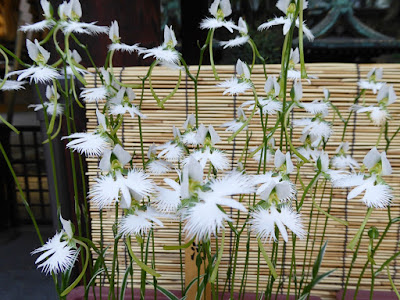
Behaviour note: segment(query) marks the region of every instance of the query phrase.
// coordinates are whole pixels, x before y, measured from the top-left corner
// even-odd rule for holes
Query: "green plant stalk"
[[[109,295],[109,299],[115,300],[115,277],[117,258],[118,246],[119,238],[116,231],[115,233],[114,231],[114,236],[113,255],[111,273],[111,277]],[[114,224],[118,224],[118,214],[119,204],[117,201],[115,204],[115,211]]]
[[[371,262],[371,279],[370,296],[370,300],[373,300],[373,295],[375,279],[374,266],[373,259]],[[370,243],[373,244],[373,239],[370,239]]]
[[[239,291],[239,300],[241,297],[242,294],[244,298],[245,293],[245,289],[247,281],[248,268],[249,264],[250,243],[250,231],[251,230],[247,231],[246,254],[245,259],[244,269],[243,271],[241,285]]]
[[[308,193],[309,190],[314,184],[318,179],[321,173],[321,171],[318,171],[316,175],[315,175],[311,181],[307,186],[302,195],[302,197],[299,204],[298,208],[298,212],[300,212],[302,208],[305,198]]]
[[[3,57],[4,59],[4,77],[1,83],[0,84],[0,90],[3,87],[6,82],[6,78],[8,74],[9,70],[9,61],[8,57],[4,51],[0,47],[0,53]]]
[[[358,280],[357,283],[354,293],[354,298],[352,299],[356,300],[357,298],[357,297],[359,290],[361,282],[362,279],[367,267],[369,263],[369,260],[367,259],[366,263],[365,263],[361,272]]]
[[[212,271],[210,278],[210,282],[213,283],[214,283],[218,275],[218,271],[219,265],[221,261],[224,247],[225,237],[225,230],[222,230],[221,245],[218,249],[217,254],[217,259]],[[217,282],[218,284],[218,279]]]
[[[72,149],[69,149],[71,164],[72,177],[73,181],[75,212],[79,236],[83,236],[81,222],[81,213],[79,201],[79,196],[76,173],[75,162],[75,157]],[[67,91],[69,90],[68,85],[68,80],[67,76],[66,67],[64,63],[64,80],[66,96],[65,99],[66,107],[65,112],[67,128],[68,135],[72,134],[71,127],[71,121],[70,116],[73,120],[73,105],[70,101],[70,95]],[[84,274],[83,281],[86,286],[86,274]],[[82,253],[82,260],[85,260],[85,256]],[[71,110],[71,117],[70,114],[70,108]],[[51,145],[51,143],[48,144]],[[87,229],[88,231],[88,226]]]
[[[255,100],[254,108],[253,109],[250,115],[247,119],[238,130],[234,133],[228,138],[228,142],[232,142],[235,137],[249,124],[255,113],[257,109],[258,105],[258,98],[257,93],[254,86],[251,88],[253,89],[253,93]]]
[[[299,44],[300,60],[301,68],[301,78],[307,78],[307,74],[305,66],[304,54],[303,27],[303,1],[299,1],[298,3],[299,17],[299,28],[298,32]]]
[[[82,156],[79,155],[78,157],[80,174],[81,178],[82,192],[83,195],[87,195],[87,192],[85,178],[85,173]],[[88,202],[89,201],[83,201],[84,205],[85,212],[84,216],[86,235],[89,236],[90,229],[89,228],[89,221],[90,223],[88,211],[89,213]],[[71,116],[74,121],[75,119],[74,108],[72,103],[70,103],[71,112]],[[72,122],[72,129],[76,132],[78,131],[77,130],[75,122]],[[75,84],[73,78],[71,78],[71,88],[72,86],[74,91],[75,89]],[[75,101],[79,104],[78,98],[75,92]]]
[[[138,124],[139,128],[140,144],[141,154],[142,164],[144,171],[146,168],[145,160],[144,147],[143,135],[142,128],[141,118],[139,115],[138,117]],[[140,101],[139,105],[139,109],[140,111],[143,102],[144,96],[144,91],[145,79],[142,79],[142,85]],[[150,74],[150,71],[149,72]]]
[[[74,282],[67,288],[62,292],[60,296],[62,297],[66,296],[69,292],[71,292],[74,287],[79,283],[84,276],[87,268],[88,266],[89,259],[90,253],[89,255],[89,250],[88,246],[84,243],[76,239],[73,241],[80,245],[84,248],[86,253],[85,258],[85,262],[83,268],[81,272]]]
[[[395,285],[391,276],[389,266],[387,266],[387,275],[392,288],[398,298],[399,299],[400,299],[400,295]]]
[[[1,49],[16,60],[20,65],[26,68],[29,68],[30,66],[29,64],[25,63],[17,56],[11,51],[4,46],[5,45],[0,44],[0,49]]]
[[[155,270],[156,267],[155,262],[156,264],[155,251],[154,235],[154,231],[152,229],[151,233],[152,245],[152,263],[151,265],[153,270]],[[154,275],[153,277],[154,295],[154,299],[157,300],[157,279]]]
[[[0,115],[0,119],[3,123],[17,134],[20,134],[20,132],[10,123],[4,118]]]
[[[314,196],[312,198],[312,202],[314,207],[316,207],[318,211],[315,223],[313,239],[315,241],[316,239],[318,223],[319,217],[321,212],[322,213],[326,215],[330,215],[320,208],[320,206],[322,203],[325,193],[327,182],[325,178],[320,200],[320,205],[318,205],[316,201],[315,201],[317,189],[318,189],[316,185],[316,187]],[[312,243],[311,251],[308,262],[307,274],[307,278],[309,278],[311,263],[312,265],[312,260],[314,249],[316,242]],[[343,221],[337,218],[335,218],[341,221]]]
[[[182,297],[186,295],[184,295],[185,285],[184,278],[183,271],[184,273],[183,266],[183,252],[181,248],[180,248],[179,249],[180,270],[180,274],[181,286],[181,291]],[[179,223],[179,229],[178,234],[179,246],[181,247],[182,243],[182,222],[180,218]]]
[[[301,294],[301,290],[302,286],[306,279],[308,279],[308,276],[304,277],[305,275],[305,268],[307,257],[308,248],[310,239],[310,235],[308,234],[307,233],[306,243],[303,261],[302,266],[302,273],[301,273],[303,277],[300,283],[299,288],[299,294]],[[314,192],[312,194],[312,199],[313,199],[310,212],[308,227],[307,232],[310,232],[311,228],[312,219],[314,210],[314,200],[318,187],[318,183],[317,181],[314,188]],[[305,191],[303,195],[307,193]]]
[[[346,133],[348,124],[353,113],[353,111],[350,111],[348,116],[344,124],[342,135],[341,141],[343,142],[345,138]],[[366,90],[364,89],[362,89],[360,93],[355,99],[353,103],[354,104],[356,104],[358,101],[360,97],[364,95]]]
[[[56,199],[57,211],[58,226],[60,226],[60,221],[61,207],[60,203],[58,185],[57,174],[55,164],[54,151],[52,142],[49,142],[49,149],[51,161],[52,169],[52,175],[54,183],[55,195]],[[44,104],[43,99],[38,86],[39,85],[35,84],[35,87],[39,98],[42,105]],[[48,120],[46,112],[46,109],[44,109],[44,114],[43,112],[45,123],[46,128],[48,128]],[[49,141],[52,137],[48,134],[47,133]]]
[[[320,246],[320,250],[322,248],[324,239],[325,237],[327,226],[328,221],[329,217],[327,216],[326,216],[323,230],[322,235]],[[327,213],[329,214],[331,209],[331,207],[333,196],[333,189],[331,186],[330,191],[330,196],[328,205],[328,209]]]
[[[292,278],[294,278],[294,276],[293,276],[296,269],[295,256],[296,237],[292,232],[292,251],[291,264],[289,274],[288,288],[287,289],[286,300],[289,300],[291,286]],[[295,294],[296,292],[295,298],[297,295],[297,290],[295,287]]]
[[[355,261],[356,261],[360,245],[361,245],[361,242],[362,234],[361,237],[358,241],[357,247],[353,253],[352,260],[349,269],[346,279],[346,281],[343,292],[342,300],[344,300],[345,295],[347,290],[350,278],[351,273],[354,266]]]
[[[215,80],[219,81],[220,79],[217,73],[215,66],[213,55],[213,38],[215,29],[210,29],[211,33],[209,41],[209,52],[210,62],[213,72]]]
[[[360,239],[366,225],[370,216],[371,216],[373,209],[374,208],[369,207],[367,211],[367,213],[358,231],[352,240],[348,245],[347,248],[351,249],[349,250],[354,250],[354,248],[359,239]]]

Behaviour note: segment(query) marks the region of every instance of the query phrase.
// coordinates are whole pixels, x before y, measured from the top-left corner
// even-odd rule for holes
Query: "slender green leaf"
[[[274,279],[277,279],[278,275],[271,261],[268,256],[268,255],[265,250],[261,241],[260,238],[257,238],[258,244],[260,248],[264,258],[269,268],[272,275],[273,275]]]
[[[327,242],[325,242],[323,246],[322,246],[314,263],[313,268],[312,277],[315,278],[317,277],[320,267],[322,263],[323,258],[326,250]]]
[[[132,264],[130,264],[126,269],[122,283],[121,288],[120,294],[120,298],[121,300],[125,299],[125,295],[126,289],[128,282],[129,275],[131,271],[132,267]],[[132,292],[133,294],[133,291]]]
[[[169,298],[167,299],[174,300],[181,300],[178,297],[173,294],[173,293],[157,284],[158,285],[154,285],[154,284],[155,283],[147,281],[149,282],[146,283],[151,284],[149,283],[153,284],[154,287],[167,297]]]
[[[185,249],[189,247],[193,244],[194,238],[192,239],[188,242],[184,244],[180,245],[173,246],[169,245],[171,246],[164,245],[163,248],[165,250],[174,250]]]
[[[98,269],[93,275],[87,284],[85,288],[85,300],[89,292],[90,287],[91,287],[95,280],[97,276],[104,272],[106,270],[102,268],[100,269]]]
[[[187,286],[184,291],[184,295],[188,294],[187,293],[196,281],[205,276],[203,275],[198,276],[200,277],[196,277],[190,281],[190,282]]]

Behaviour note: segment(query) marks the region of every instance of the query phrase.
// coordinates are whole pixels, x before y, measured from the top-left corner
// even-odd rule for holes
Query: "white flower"
[[[1,90],[6,91],[14,90],[18,90],[25,89],[23,85],[27,82],[23,81],[18,81],[6,79],[3,80],[6,80],[4,84],[3,83],[3,81],[0,82],[0,86],[2,84]]]
[[[125,51],[130,53],[135,52],[139,52],[143,50],[143,49],[139,47],[139,44],[129,45],[120,42],[120,38],[118,22],[116,21],[112,21],[108,33],[109,37],[112,42],[112,44],[108,46],[109,50],[112,51]]]
[[[102,159],[100,160],[99,167],[102,171],[107,171],[107,172],[111,170],[112,163],[111,162],[112,154],[114,155],[119,163],[119,167],[122,167],[128,163],[132,158],[130,154],[126,151],[125,151],[121,145],[117,144],[112,151],[109,149],[105,149],[103,153]]]
[[[154,57],[158,60],[164,62],[177,65],[179,62],[179,53],[175,49],[176,44],[177,46],[177,41],[174,32],[171,27],[165,26],[164,29],[164,41],[162,45],[151,49],[144,49],[140,51],[145,54],[143,58],[145,59],[148,57]]]
[[[370,177],[365,178],[365,174],[354,174],[337,181],[333,182],[333,186],[341,188],[356,187],[350,191],[347,197],[348,200],[352,199],[356,197],[365,192],[361,200],[365,203],[367,207],[384,208],[388,206],[393,198],[392,192],[390,187],[386,184],[377,182],[377,177],[375,174]]]
[[[231,15],[232,11],[231,7],[230,0],[214,0],[209,9],[210,14],[217,18],[218,17],[219,17],[223,18],[228,16]]]
[[[308,135],[311,140],[311,147],[317,147],[323,141],[327,141],[331,135],[332,131],[331,124],[325,121],[317,119],[313,120],[309,118],[305,118],[301,119],[292,121],[294,126],[305,126],[302,132],[302,136],[299,140],[304,143]]]
[[[108,27],[106,26],[102,26],[94,25],[98,22],[85,23],[76,21],[70,21],[64,21],[60,22],[60,26],[65,35],[73,33],[95,35],[103,33],[108,33]]]
[[[177,51],[176,50],[166,49],[162,46],[146,50],[142,50],[142,53],[146,53],[145,54],[143,58],[145,59],[152,56],[158,60],[167,62],[168,63],[178,64],[179,60],[179,55]]]
[[[227,127],[225,131],[229,131],[234,132],[238,131],[243,125],[246,121],[247,119],[243,110],[240,106],[237,110],[237,112],[238,118],[234,119],[234,120],[223,123],[220,127]],[[246,126],[242,129],[247,130],[247,126]]]
[[[198,241],[206,241],[210,239],[213,235],[216,236],[219,231],[225,227],[225,221],[232,222],[232,219],[226,214],[221,211],[218,206],[211,202],[200,202],[188,209],[185,218],[186,223],[184,227],[184,231],[185,231],[188,239],[191,239],[195,237]]]
[[[293,21],[296,6],[291,3],[291,1],[285,0],[279,0],[275,6],[282,11],[286,16],[277,17],[268,21],[268,22],[261,24],[257,29],[260,30],[268,29],[273,26],[278,25],[283,25],[283,34],[286,35],[289,31],[290,28]],[[305,24],[303,21],[302,27],[303,31],[307,38],[311,41],[314,39],[314,36],[309,28]],[[307,8],[308,4],[307,1],[303,1],[303,10]],[[298,29],[300,25],[299,18],[297,18],[295,24]]]
[[[230,48],[239,46],[243,45],[248,42],[249,38],[249,36],[237,36],[237,37],[228,41],[221,41],[220,44],[225,49],[229,47],[231,47]]]
[[[74,133],[68,136],[63,137],[62,139],[74,139],[65,146],[87,156],[101,156],[105,150],[110,148],[109,139],[104,133],[104,131],[107,127],[104,115],[97,110],[96,111],[97,117],[99,125],[96,131],[90,132]]]
[[[97,181],[92,187],[89,193],[92,202],[96,204],[100,210],[111,205],[115,202],[118,202],[120,197],[121,203],[120,208],[131,208],[132,195],[136,201],[140,201],[143,197],[148,196],[154,191],[154,184],[152,180],[148,179],[149,175],[140,170],[133,169],[128,171],[126,179],[118,170],[115,175],[115,178],[110,174],[106,176],[101,176],[95,180]]]
[[[231,21],[221,20],[215,19],[217,18],[211,18],[207,17],[201,21],[200,26],[201,29],[215,29],[219,28],[224,27],[232,33],[235,28],[236,30],[236,25]]]
[[[123,51],[131,53],[136,52],[141,53],[139,52],[143,51],[143,48],[139,47],[139,44],[129,45],[122,43],[112,43],[114,44],[110,44],[108,47],[110,51]]]
[[[109,26],[109,31],[108,33],[109,37],[113,44],[114,43],[119,43],[120,39],[119,28],[118,22],[116,21],[112,21],[111,24],[110,28]]]
[[[383,68],[373,68],[368,72],[367,76],[368,80],[361,80],[357,83],[361,89],[365,89],[372,90],[375,95],[380,89],[381,89],[384,84],[384,82],[379,82],[377,81],[382,79],[383,72]]]
[[[355,112],[360,113],[366,112],[369,118],[375,126],[383,126],[388,119],[390,119],[390,115],[388,111],[383,107],[379,106],[371,106],[365,107],[358,105],[354,105],[350,108]]]
[[[251,225],[252,231],[264,242],[273,240],[276,241],[278,240],[275,234],[275,225],[277,226],[285,242],[288,242],[288,234],[285,226],[290,229],[293,233],[301,239],[303,239],[307,234],[303,227],[301,215],[288,206],[282,205],[280,213],[273,204],[269,209],[265,209],[260,207],[250,214],[252,218],[249,222]]]
[[[109,96],[109,92],[105,86],[100,86],[102,87],[90,88],[83,88],[81,93],[80,95],[84,100],[84,101],[89,103],[93,102],[97,102],[100,100],[105,100]]]
[[[48,19],[31,24],[26,24],[21,26],[19,30],[20,30],[26,33],[29,32],[37,32],[44,31],[44,30],[52,28],[56,23],[52,20]]]
[[[164,178],[164,182],[174,190],[167,189],[162,187],[157,187],[158,192],[155,201],[154,201],[157,205],[158,210],[164,213],[175,213],[178,209],[178,208],[181,203],[181,188],[180,184],[173,180],[168,178]]]
[[[236,65],[236,71],[237,75],[226,81],[217,85],[218,87],[222,87],[227,89],[223,92],[224,95],[228,93],[232,95],[236,95],[244,93],[249,89],[252,89],[253,86],[250,80],[250,70],[248,66],[243,62],[239,59],[238,58]]]
[[[215,18],[206,18],[201,21],[200,26],[201,29],[215,29],[223,27],[227,28],[231,32],[233,32],[233,29],[237,29],[236,25],[231,21],[226,21],[224,17],[230,16],[232,12],[231,6],[229,0],[214,0],[209,9],[210,14]]]
[[[220,138],[218,134],[215,130],[212,125],[209,125],[207,129],[203,124],[200,124],[199,128],[197,130],[195,137],[195,141],[194,145],[209,145],[213,146],[218,143],[220,142]]]
[[[160,159],[154,159],[150,161],[149,161],[146,167],[146,170],[150,173],[160,175],[158,174],[163,174],[168,172],[171,171],[173,166],[172,165],[170,162]]]
[[[228,169],[230,164],[228,159],[224,153],[220,150],[214,148],[210,150],[210,147],[206,147],[205,149],[202,149],[194,151],[190,156],[184,159],[185,164],[189,161],[191,157],[200,162],[200,165],[204,168],[208,161],[212,164],[215,169],[219,170],[223,170]]]
[[[81,18],[82,14],[82,9],[79,0],[70,0],[66,7],[66,13],[68,17],[72,20],[78,20]]]
[[[44,104],[34,104],[28,105],[28,108],[34,108],[34,111],[44,110],[44,108],[46,112],[49,116],[53,116],[55,110],[57,116],[63,115],[64,109],[62,105],[63,104],[57,103],[56,106],[54,102],[50,102],[46,101],[42,103]]]
[[[241,203],[229,197],[233,195],[250,193],[254,192],[254,187],[249,177],[240,172],[233,172],[229,173],[222,178],[213,179],[205,185],[210,189],[204,192],[198,189],[194,192],[198,195],[199,202],[189,207],[184,213],[186,223],[184,229],[189,238],[196,237],[197,240],[206,240],[210,239],[212,235],[216,235],[224,226],[225,221],[232,221],[230,217],[219,208],[219,206],[225,206],[246,212],[247,210]],[[198,166],[196,169],[196,162],[192,163],[190,161],[188,165],[192,170],[184,171],[187,173],[191,172],[191,176],[185,175],[194,180],[200,183],[202,176],[202,169],[200,174]],[[181,189],[181,195],[183,199],[190,194],[184,196]]]
[[[397,97],[393,87],[393,85],[391,85],[383,84],[379,91],[377,95],[377,100],[380,105],[386,106],[392,104],[396,101]]]
[[[225,94],[236,95],[242,94],[249,90],[250,89],[252,89],[252,84],[248,82],[244,81],[240,81],[237,77],[232,77],[231,79],[227,80],[224,82],[217,85],[219,87],[225,88],[225,91],[223,92],[224,96]]]
[[[331,161],[332,166],[335,168],[340,169],[344,169],[349,168],[352,170],[359,168],[359,164],[357,162],[352,156],[348,155],[341,155],[337,156],[334,156]]]
[[[34,43],[27,39],[26,41],[26,45],[28,52],[29,57],[35,62],[39,65],[45,65],[48,61],[50,57],[50,52],[49,52],[42,47],[39,43],[37,39],[34,40]]]
[[[109,143],[107,138],[106,138],[101,135],[94,132],[88,133],[90,132],[84,132],[80,133],[74,133],[68,136],[63,137],[62,139],[74,139],[65,146],[79,152],[80,154],[84,154],[89,157],[92,156],[101,156],[104,152],[104,151],[110,147]]]
[[[264,91],[269,95],[276,97],[279,95],[280,91],[280,85],[277,80],[276,76],[268,76],[264,86]]]
[[[43,14],[46,19],[51,19],[52,17],[52,10],[51,3],[47,0],[41,0],[40,2],[42,9],[44,13],[45,14]]]
[[[263,152],[263,148],[262,148],[259,150],[254,154],[253,154],[256,149],[254,148],[250,149],[250,151],[252,158],[258,162],[264,163],[264,156],[266,159],[266,163],[274,161],[273,160],[275,151],[272,150],[272,147],[268,146],[269,147],[264,147],[264,151]],[[265,151],[266,151],[265,155],[264,152]]]
[[[57,233],[42,246],[35,250],[30,253],[35,254],[42,252],[44,252],[36,259],[35,263],[38,264],[38,268],[42,268],[42,271],[47,274],[52,273],[57,274],[62,273],[72,268],[76,260],[78,253],[78,251],[70,246],[69,246],[67,241],[63,241],[62,238],[64,232]]]
[[[344,169],[349,168],[353,170],[360,167],[357,161],[350,155],[349,155],[345,153],[349,151],[349,143],[347,142],[342,142],[338,147],[336,150],[336,154],[331,160],[331,165],[335,168],[340,169]]]
[[[293,170],[294,168],[293,163],[291,159],[291,155],[289,151],[285,154],[282,153],[280,149],[279,149],[275,152],[274,163],[276,168],[280,170],[285,174],[290,174]]]
[[[220,45],[225,49],[229,47],[234,47],[243,45],[248,42],[250,37],[248,35],[248,28],[246,22],[240,16],[238,23],[237,30],[239,31],[240,35],[228,41],[224,41],[220,42]]]
[[[258,103],[262,108],[262,114],[264,115],[268,114],[269,115],[273,115],[278,113],[276,112],[281,112],[282,110],[282,103],[279,101],[275,99],[269,98],[265,98],[262,97],[258,98]],[[247,110],[253,110],[255,105],[255,100],[250,100],[243,103],[242,103],[241,107],[249,106]],[[257,113],[261,113],[258,107],[257,108]]]
[[[182,145],[179,144],[173,141],[169,141],[162,145],[157,147],[157,148],[163,150],[158,154],[158,158],[163,158],[167,160],[168,161],[173,162],[180,161],[183,157],[185,152],[182,146]]]
[[[149,206],[147,206],[145,211],[138,209],[135,210],[135,212],[127,214],[120,220],[119,227],[119,232],[123,237],[127,236],[131,236],[142,235],[147,234],[149,230],[157,225],[163,228],[163,224],[158,218],[162,215],[158,213],[153,209]]]
[[[387,175],[391,175],[392,173],[392,168],[390,163],[386,156],[386,152],[384,151],[380,154],[376,147],[373,147],[366,155],[363,160],[363,163],[370,171],[380,163],[379,174],[384,176]]]
[[[146,118],[146,116],[142,114],[136,106],[131,103],[135,98],[136,96],[132,89],[130,88],[121,87],[116,96],[111,99],[110,98],[109,104],[110,102],[110,114],[115,115],[122,115],[128,112],[132,118],[134,118],[136,114],[142,118]]]
[[[274,193],[280,201],[287,201],[291,200],[295,198],[297,192],[294,184],[288,180],[283,180],[282,175],[272,176],[275,175],[271,172],[267,172],[267,173],[259,175],[254,175],[253,180],[254,184],[262,184],[258,188],[256,192],[262,200],[267,201],[269,200],[271,193]]]
[[[255,192],[253,177],[248,176],[241,172],[234,171],[228,172],[228,174],[221,178],[214,178],[206,184],[211,190],[199,194],[199,198],[205,201],[211,201],[215,203],[220,205],[224,205],[244,211],[247,209],[241,204],[235,200],[225,197],[229,196],[241,194],[247,194]]]
[[[36,83],[43,83],[43,84],[51,81],[59,76],[59,74],[56,69],[46,66],[33,66],[29,68],[28,69],[15,71],[8,73],[7,77],[10,77],[14,75],[19,75],[17,79],[18,81],[22,81],[27,78],[30,78],[30,82],[34,81]]]
[[[303,102],[300,104],[307,112],[315,115],[320,114],[324,117],[328,115],[329,111],[329,104],[326,102],[322,100],[314,100],[310,103],[305,103]]]

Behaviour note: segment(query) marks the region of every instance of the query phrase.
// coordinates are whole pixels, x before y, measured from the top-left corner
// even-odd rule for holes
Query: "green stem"
[[[360,238],[367,223],[370,216],[371,216],[373,209],[374,208],[369,207],[367,211],[367,213],[362,224],[361,225],[358,231],[352,240],[348,245],[347,248],[351,249],[349,250],[354,250],[354,248]]]
[[[213,38],[215,29],[211,29],[211,35],[209,41],[209,53],[210,61],[212,68],[215,80],[220,80],[220,79],[217,73],[215,66],[213,55]]]
[[[76,239],[73,239],[73,241],[85,248],[85,262],[83,268],[81,272],[74,282],[62,292],[60,296],[62,297],[66,296],[69,292],[71,292],[74,287],[79,283],[85,274],[87,267],[88,267],[89,257],[90,256],[89,249],[86,244]]]
[[[260,238],[258,237],[257,239],[258,245],[260,248],[262,254],[267,264],[271,274],[275,280],[278,276],[274,266],[268,256],[268,255],[265,250]]]
[[[392,279],[390,272],[389,266],[387,266],[387,273],[389,281],[393,290],[398,298],[399,299],[400,299],[400,295]]]

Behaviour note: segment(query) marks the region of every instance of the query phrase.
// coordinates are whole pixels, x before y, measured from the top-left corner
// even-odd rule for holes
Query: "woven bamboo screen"
[[[330,213],[350,223],[350,227],[345,227],[330,219],[328,221],[327,233],[324,239],[328,241],[327,251],[320,272],[336,269],[334,273],[318,285],[312,294],[327,299],[333,299],[336,292],[343,287],[353,253],[345,247],[356,233],[366,213],[366,206],[357,199],[346,201],[346,190],[334,189],[332,205]],[[396,92],[400,95],[400,66],[389,64],[382,65],[332,64],[307,64],[308,74],[319,76],[311,84],[303,83],[304,102],[323,98],[323,89],[328,88],[331,94],[331,100],[345,116],[359,91],[357,87],[357,81],[364,78],[372,67],[384,67],[383,80],[394,85]],[[210,68],[204,65],[201,72],[198,88],[200,123],[212,124],[223,139],[218,148],[224,149],[231,159],[234,168],[244,146],[246,135],[244,131],[232,142],[228,144],[227,139],[230,135],[220,125],[234,118],[238,106],[245,101],[251,99],[251,93],[235,97],[222,95],[223,89],[217,87]],[[178,92],[167,102],[163,110],[159,109],[146,84],[142,109],[147,118],[142,121],[145,152],[152,143],[161,144],[172,138],[172,126],[182,127],[187,115],[195,112],[194,84],[184,74]],[[158,229],[155,234],[155,242],[156,270],[162,274],[159,284],[166,288],[179,290],[179,274],[180,268],[178,251],[163,251],[163,245],[177,245],[178,227],[176,222],[166,220],[163,228]],[[352,154],[361,163],[364,156],[375,144],[381,130],[377,127],[373,126],[365,114],[357,114],[352,117],[347,130],[346,141],[350,142]],[[305,240],[297,242],[295,255],[298,273],[302,270],[304,252],[307,252],[305,271],[310,269],[320,247],[322,235],[321,229],[326,221],[326,217],[314,209],[309,234],[310,243],[306,250]],[[395,138],[387,154],[394,171],[388,181],[394,189],[395,198],[391,210],[392,218],[399,215],[400,138]],[[122,140],[127,150],[135,153],[134,164],[141,166],[138,120],[127,117],[120,131]],[[160,98],[166,96],[175,86],[178,80],[178,72],[156,67],[153,72],[152,79],[155,90]],[[399,225],[393,225],[380,248],[375,259],[377,266],[398,251]],[[246,291],[254,291],[257,271],[257,242],[253,237],[250,244],[249,267],[246,273]],[[113,70],[122,82],[131,84],[140,83],[139,77],[143,77],[148,70],[144,66]],[[368,247],[368,239],[364,238],[350,278],[350,286],[354,288],[364,264]],[[337,116],[333,119],[333,110],[327,118],[333,122],[334,132],[326,149],[331,156],[340,142],[343,126]],[[280,240],[278,266],[278,273],[283,268],[286,277],[289,273],[292,250],[290,241],[284,249],[282,240]],[[376,226],[382,234],[388,219],[387,210],[375,209],[366,228]],[[103,224],[105,228],[103,235],[105,245],[112,244],[112,225],[115,213],[110,209],[103,212]],[[226,266],[230,258],[233,237],[228,235],[218,280],[223,283],[226,277]],[[259,115],[252,120],[250,128],[253,132],[249,148],[260,146],[262,139]],[[239,256],[235,286],[239,287],[242,280],[247,234],[244,233]],[[265,82],[262,66],[255,66],[252,77],[259,95],[262,95]],[[98,210],[92,206],[91,211],[93,240],[100,242],[100,222]],[[388,134],[393,134],[400,124],[400,102],[391,105],[392,122]],[[119,249],[119,260],[120,278],[123,274],[129,259],[122,242]],[[325,196],[321,198],[322,184],[320,184],[316,200],[327,211],[331,184],[326,185]],[[95,104],[87,104],[88,131],[96,126]],[[383,271],[375,281],[376,290],[390,290],[390,283]],[[98,174],[98,159],[88,159],[90,185]],[[217,69],[222,81],[229,78],[234,74],[234,66],[219,66]],[[312,203],[311,198],[307,198],[302,213],[307,228]],[[361,288],[369,289],[370,284],[370,267],[362,277]],[[261,263],[261,287],[266,286],[266,275],[268,271],[265,263]],[[280,65],[267,65],[268,75],[279,75]],[[304,182],[308,182],[312,178],[311,168],[306,166],[302,174]],[[364,103],[371,104],[376,103],[376,96],[367,90]],[[399,277],[397,261],[391,263],[391,273],[395,281]],[[302,128],[293,128],[293,141],[297,147]],[[246,170],[250,173],[255,173],[257,166],[256,162],[249,159]],[[297,109],[294,113],[294,118],[302,118],[307,114]],[[91,86],[95,86],[98,81],[92,77],[87,79]],[[384,148],[385,139],[381,138],[380,152]],[[272,127],[276,119],[271,117],[268,124]],[[272,249],[272,244],[266,244],[267,251]],[[154,177],[156,182],[161,183],[161,177]],[[191,66],[192,73],[197,68]],[[137,95],[140,96],[140,90],[136,90]],[[315,231],[317,223],[319,230]],[[141,273],[136,271],[137,277]]]

